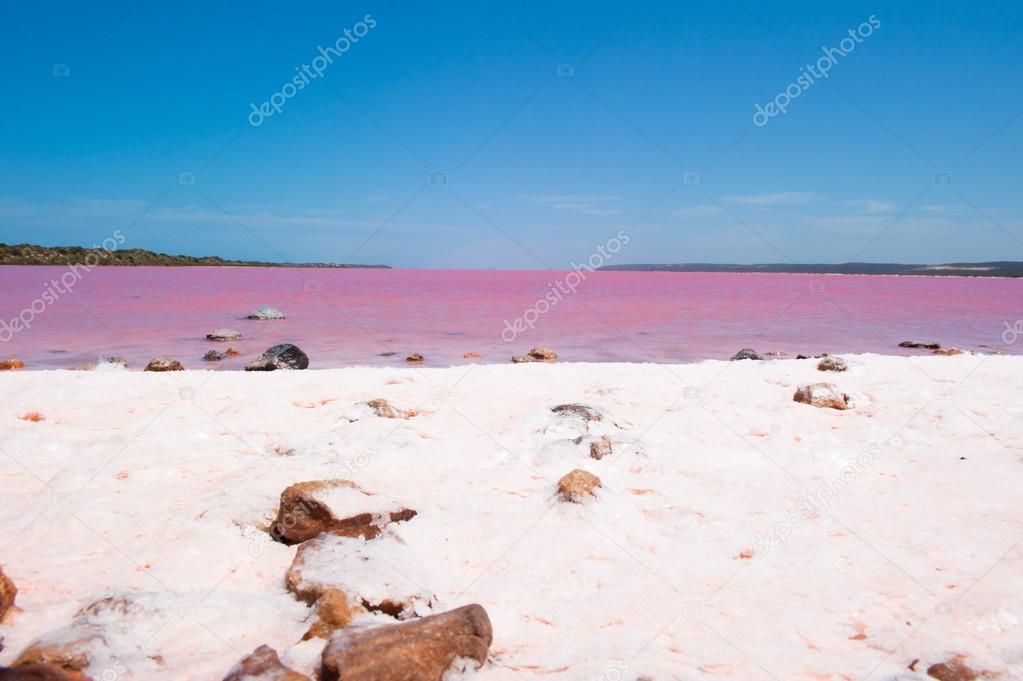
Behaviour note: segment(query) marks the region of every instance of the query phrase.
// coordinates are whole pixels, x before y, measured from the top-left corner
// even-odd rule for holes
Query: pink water
[[[787,353],[852,352],[913,353],[896,347],[900,340],[921,339],[973,350],[985,345],[1016,353],[1023,342],[1007,343],[1002,335],[1023,317],[1023,280],[986,278],[624,272],[587,273],[575,293],[553,295],[554,305],[536,304],[556,281],[576,283],[565,273],[538,271],[412,270],[343,270],[275,268],[99,268],[83,273],[71,291],[42,301],[44,288],[69,270],[63,267],[0,267],[0,356],[24,359],[27,368],[63,368],[115,354],[128,358],[131,368],[140,368],[155,355],[176,358],[188,368],[238,369],[245,359],[278,342],[294,342],[309,354],[312,368],[358,365],[403,365],[407,353],[422,352],[428,366],[462,365],[464,352],[481,352],[486,362],[503,362],[539,343],[553,347],[564,361],[635,361],[678,362],[728,357],[742,347]],[[236,345],[245,355],[213,365],[201,361],[207,348]],[[287,320],[259,322],[243,317],[262,303],[284,310]],[[204,334],[223,326],[241,331],[244,340],[228,344],[206,342]],[[535,325],[512,339],[506,323],[536,311]],[[11,333],[5,329],[38,299],[30,328]]]

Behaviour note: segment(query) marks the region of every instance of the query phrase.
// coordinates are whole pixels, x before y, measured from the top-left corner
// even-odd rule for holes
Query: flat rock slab
[[[375,538],[388,523],[408,520],[416,516],[416,511],[406,508],[385,496],[363,490],[350,480],[325,480],[296,483],[282,491],[278,515],[271,529],[271,535],[275,540],[288,544],[304,542],[326,532],[350,537]]]
[[[485,610],[477,603],[406,623],[355,631],[344,630],[334,635],[322,653],[321,681],[440,681],[457,658],[471,659],[482,665],[485,661],[492,639],[492,626]]]

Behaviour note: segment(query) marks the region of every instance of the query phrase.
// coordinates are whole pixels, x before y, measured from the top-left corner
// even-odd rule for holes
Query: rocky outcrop
[[[602,436],[601,438],[590,443],[590,457],[594,459],[599,460],[614,453],[611,440],[606,436]]]
[[[463,658],[475,660],[479,667],[484,664],[493,636],[491,624],[486,612],[480,605],[473,604],[443,613],[400,624],[353,631],[342,631],[334,635],[322,653],[321,681],[440,681],[456,659]]]
[[[847,362],[843,359],[839,357],[829,356],[824,356],[817,365],[817,369],[821,371],[828,371],[839,372],[846,371],[848,367]]]
[[[303,637],[303,641],[312,638],[329,638],[333,631],[346,626],[352,621],[352,611],[345,593],[339,589],[328,588],[322,593],[316,602],[317,614],[317,619]]]
[[[581,503],[588,497],[596,497],[596,488],[602,487],[602,483],[597,476],[581,469],[575,469],[564,476],[558,481],[557,494],[560,501],[575,503]]]
[[[309,677],[299,673],[283,665],[280,660],[275,650],[265,645],[261,645],[232,668],[222,681],[310,681]]]
[[[20,369],[24,368],[24,362],[19,359],[4,359],[0,361],[0,371],[13,370]]]
[[[177,371],[183,370],[181,363],[177,360],[160,357],[158,357],[151,360],[144,369],[146,371],[158,372]]]
[[[763,360],[764,358],[752,348],[743,348],[731,357],[729,361],[748,360]]]
[[[516,363],[547,361],[554,361],[559,357],[553,350],[544,346],[536,346],[523,355],[512,356],[512,361]]]
[[[17,592],[17,588],[13,582],[3,571],[0,567],[0,622],[2,622],[6,614],[14,605]]]
[[[816,407],[843,410],[850,408],[850,397],[836,388],[832,383],[816,383],[799,386],[793,397],[794,401],[811,405]]]
[[[413,548],[401,537],[389,530],[385,535],[368,542],[358,537],[348,537],[330,533],[324,533],[299,545],[292,563],[286,573],[286,587],[301,601],[311,605],[327,598],[332,589],[343,593],[351,608],[359,607],[400,619],[429,614],[436,596],[419,585],[430,582],[431,576],[420,571],[423,547]]]
[[[259,356],[245,365],[245,371],[301,370],[306,369],[309,365],[309,358],[301,349],[291,343],[284,343],[270,347]]]
[[[936,342],[924,342],[916,340],[910,340],[906,341],[903,341],[898,344],[899,347],[908,348],[918,348],[936,350],[941,348],[940,344]]]
[[[405,358],[406,362],[413,363],[422,363],[425,359],[423,355],[419,353],[412,353]]]
[[[282,493],[277,517],[271,528],[271,536],[276,540],[286,544],[304,542],[325,532],[351,537],[375,538],[388,523],[408,520],[416,516],[416,511],[406,508],[382,496],[365,491],[349,480],[323,480],[297,483],[286,488]]]
[[[206,340],[221,342],[241,340],[242,334],[236,330],[223,328],[222,329],[218,329],[206,335]]]
[[[259,307],[247,316],[247,319],[254,320],[281,320],[285,319],[285,314],[278,309],[265,305]]]

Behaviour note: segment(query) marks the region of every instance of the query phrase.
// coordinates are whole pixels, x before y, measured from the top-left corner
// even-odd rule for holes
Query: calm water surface
[[[575,283],[575,275],[546,271],[415,270],[337,270],[294,268],[99,268],[83,273],[71,292],[43,301],[48,283],[68,271],[63,267],[0,267],[0,356],[23,358],[27,368],[64,368],[109,355],[123,355],[135,369],[156,355],[179,359],[187,368],[239,369],[245,359],[278,342],[294,342],[309,354],[312,368],[358,365],[402,365],[407,353],[422,352],[428,366],[462,365],[464,352],[479,352],[485,362],[504,362],[538,344],[550,345],[565,361],[637,361],[676,362],[728,357],[742,347],[787,353],[902,352],[896,344],[905,339],[936,340],[944,345],[973,349],[986,344],[1014,353],[1023,348],[1023,337],[1010,345],[1003,337],[1007,325],[1023,318],[1023,280],[981,278],[630,272],[588,272],[574,294],[556,291],[556,281]],[[210,347],[223,350],[227,344],[206,342],[204,334],[223,326],[242,332],[241,357],[209,365],[200,358]],[[262,303],[284,310],[287,320],[258,322],[243,317]],[[11,334],[10,320],[23,314],[31,327]],[[517,334],[511,324],[523,317],[535,322]]]

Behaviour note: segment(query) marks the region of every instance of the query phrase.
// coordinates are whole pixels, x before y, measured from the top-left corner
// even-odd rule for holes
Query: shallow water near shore
[[[901,340],[918,339],[971,350],[1017,354],[1022,343],[1011,330],[1022,330],[1023,280],[991,278],[644,272],[590,272],[193,267],[102,267],[65,277],[72,285],[56,287],[67,267],[4,267],[0,269],[0,355],[23,359],[29,369],[69,368],[105,356],[122,355],[137,369],[156,356],[176,358],[187,368],[237,369],[251,356],[278,342],[294,342],[309,354],[312,368],[404,364],[405,355],[422,352],[429,367],[473,362],[503,362],[535,345],[550,345],[564,361],[684,362],[727,357],[744,346],[766,353],[871,352],[890,354],[920,354],[896,347]],[[263,303],[284,310],[287,320],[251,321],[243,317]],[[218,363],[202,362],[202,355],[212,347],[222,350],[236,345],[243,356]],[[244,338],[236,343],[211,343],[204,335],[224,327],[239,330]],[[9,333],[13,318],[28,320],[28,328]],[[481,353],[480,359],[465,360],[466,352]]]

